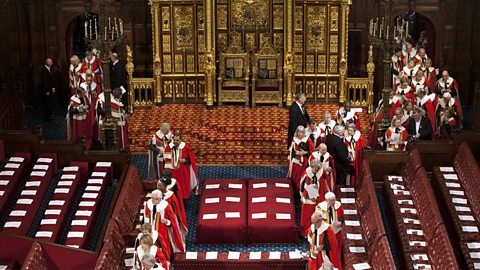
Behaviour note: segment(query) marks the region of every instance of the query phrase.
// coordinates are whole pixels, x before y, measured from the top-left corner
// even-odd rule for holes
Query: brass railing
[[[345,81],[346,87],[345,85],[346,93],[346,99],[350,101],[351,105],[355,107],[365,107],[368,113],[373,113],[374,106],[373,102],[374,92],[373,85],[374,87],[374,74],[375,66],[373,62],[373,53],[372,46],[370,46],[369,51],[367,67],[368,77],[360,78],[347,78]]]

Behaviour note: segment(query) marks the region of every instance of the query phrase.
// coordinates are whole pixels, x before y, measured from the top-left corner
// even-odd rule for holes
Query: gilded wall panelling
[[[338,56],[336,55],[330,55],[329,68],[329,72],[332,73],[338,73]]]
[[[330,100],[330,98],[334,99],[338,98],[338,94],[337,96],[338,90],[338,82],[336,81],[329,81],[328,97]]]
[[[216,8],[216,13],[217,23],[216,28],[218,29],[225,30],[229,29],[227,28],[228,22],[228,6],[226,5],[217,5]]]
[[[163,69],[164,73],[171,73],[172,71],[172,64],[171,55],[169,54],[164,54],[163,57]]]
[[[200,30],[204,30],[205,28],[204,11],[204,10],[203,6],[197,6],[197,29]]]
[[[305,72],[308,73],[313,73],[316,71],[314,70],[315,64],[315,55],[306,55],[306,65]]]
[[[274,30],[282,30],[283,28],[284,23],[283,18],[284,18],[283,14],[284,10],[283,9],[283,5],[274,5],[273,8],[273,26]]]
[[[303,52],[303,47],[304,43],[303,41],[304,37],[302,33],[298,34],[295,34],[294,46],[295,52],[299,53],[302,52]]]
[[[168,80],[163,80],[163,86],[164,98],[173,98],[173,92],[172,81]]]
[[[195,73],[195,55],[193,54],[188,54],[187,57],[187,71],[185,72],[190,73]]]
[[[296,6],[295,9],[295,30],[299,31],[303,31],[303,22],[304,18],[303,13],[303,6]]]
[[[197,40],[198,48],[198,52],[203,52],[201,53],[205,52],[205,35],[203,33],[199,33],[198,36],[198,42]],[[198,55],[200,55],[199,53]]]
[[[163,43],[162,41],[163,52],[166,53],[170,53],[171,51],[171,38],[170,34],[164,34],[162,39]]]
[[[326,6],[321,6],[313,5],[307,7],[307,24],[306,22],[307,29],[306,33],[307,45],[307,50],[310,51],[316,50],[323,51],[325,50],[326,38],[325,32],[326,18]]]
[[[338,51],[338,35],[336,34],[332,34],[331,33],[329,42],[330,46],[330,53],[337,53]]]
[[[314,98],[315,96],[315,85],[313,80],[308,80],[304,82],[305,86],[305,94],[307,98]]]
[[[320,80],[322,81],[317,81],[317,98],[323,99],[326,98],[326,81]]]
[[[198,72],[201,73],[205,72],[205,56],[204,54],[200,54],[197,56],[198,60]]]
[[[221,51],[225,50],[228,46],[228,34],[226,33],[218,33],[217,36],[217,45],[219,50]]]
[[[240,0],[231,0],[231,8],[232,30],[238,30],[244,28],[269,28],[270,14],[270,9],[271,1],[256,1],[248,0],[250,1]]]
[[[180,50],[185,49],[189,50],[194,51],[194,35],[195,27],[193,23],[193,6],[174,6],[174,21],[175,29],[174,27],[175,46],[175,50]]]
[[[330,9],[330,32],[338,32],[339,28],[339,10],[338,6],[331,6]]]
[[[170,20],[171,22],[170,13],[170,7],[166,6],[163,6],[162,9],[162,23],[161,21],[162,26],[162,30],[165,31],[170,31]]]
[[[274,33],[274,46],[279,49],[283,49],[284,44],[283,35],[284,37],[283,33]]]
[[[183,66],[184,66],[183,59],[183,55],[181,54],[175,54],[175,58],[174,65],[175,73],[184,73]]]
[[[203,99],[205,95],[205,80],[201,80],[197,81],[198,85],[197,83],[198,91],[198,98],[199,98]]]
[[[256,33],[245,33],[245,46],[246,50],[251,51],[255,50],[256,46]]]
[[[318,55],[317,66],[317,72],[320,73],[326,73],[327,69],[326,68],[326,55]]]
[[[185,85],[183,80],[181,81],[174,81],[175,93],[175,98],[185,98]]]
[[[194,80],[187,80],[187,89],[186,94],[187,92],[187,98],[195,98],[197,97],[196,92],[196,81]]]

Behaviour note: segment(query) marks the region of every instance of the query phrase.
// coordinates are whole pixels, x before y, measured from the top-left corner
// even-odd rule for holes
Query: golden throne
[[[219,64],[220,68],[218,80],[219,97],[218,98],[218,105],[221,106],[223,102],[244,102],[247,107],[249,104],[249,55],[242,50],[238,42],[235,41],[238,39],[232,39],[230,47],[220,54],[220,62]]]
[[[271,42],[264,42],[258,53],[255,54],[253,62],[252,73],[252,106],[259,104],[277,104],[282,107],[282,95],[283,85],[281,57],[279,53],[278,54],[270,43]]]

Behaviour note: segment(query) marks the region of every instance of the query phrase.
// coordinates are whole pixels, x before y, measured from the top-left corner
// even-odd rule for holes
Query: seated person
[[[402,126],[401,121],[400,119],[394,119],[393,121],[393,125],[387,129],[386,133],[385,134],[385,141],[387,144],[386,150],[389,151],[401,151],[405,150],[405,146],[407,142],[408,134],[407,130]]]

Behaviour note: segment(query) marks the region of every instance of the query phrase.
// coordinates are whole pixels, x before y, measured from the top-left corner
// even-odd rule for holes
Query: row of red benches
[[[365,160],[362,164],[355,188],[339,186],[337,190],[338,197],[341,198],[342,205],[344,209],[345,224],[342,229],[342,233],[344,241],[343,246],[344,262],[344,269],[366,269],[367,264],[374,269],[396,269],[382,220],[368,161]]]
[[[410,154],[404,173],[400,176],[395,175],[385,176],[385,190],[389,207],[394,215],[394,222],[399,240],[400,247],[403,254],[402,269],[420,269],[424,268],[443,269],[459,269],[459,267],[436,201],[425,170],[422,165],[418,150],[413,150]]]

